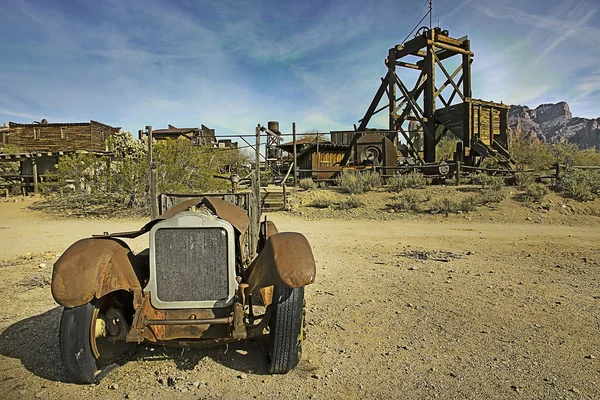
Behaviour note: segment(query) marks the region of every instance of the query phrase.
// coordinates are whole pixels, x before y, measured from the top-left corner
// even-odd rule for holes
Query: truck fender
[[[247,288],[246,293],[250,293],[254,290],[276,285],[280,285],[295,288],[304,286],[314,282],[316,274],[316,267],[314,257],[310,246],[306,238],[301,233],[285,232],[270,235],[260,253],[251,264],[248,270]]]
[[[141,307],[142,291],[142,283],[146,274],[144,268],[124,241],[112,238],[88,238],[77,241],[68,248],[54,264],[51,287],[52,294],[56,302],[62,306],[70,308],[79,306],[117,290],[124,290],[133,294],[135,308]]]

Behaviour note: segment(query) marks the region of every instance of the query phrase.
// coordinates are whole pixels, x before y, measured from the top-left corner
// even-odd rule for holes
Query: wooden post
[[[385,180],[388,174],[387,168],[387,159],[386,155],[387,151],[386,146],[386,138],[385,136],[382,140],[383,161],[383,167],[382,172],[383,170],[382,178]]]
[[[287,210],[287,193],[286,186],[287,186],[285,182],[282,184],[283,198],[283,202],[284,210]]]
[[[427,76],[424,92],[424,104],[423,111],[427,121],[423,127],[424,159],[426,163],[432,163],[436,161],[436,126],[433,116],[436,109],[435,83],[436,57],[433,45],[427,45],[427,54],[424,60],[424,71]],[[428,31],[429,40],[435,41],[435,30]],[[433,137],[426,135],[428,130]]]
[[[255,163],[256,169],[255,167],[256,186],[254,189],[257,195],[261,194],[260,193],[260,151],[260,125],[257,125],[255,132]]]
[[[156,219],[159,215],[158,206],[158,195],[157,191],[158,181],[157,169],[153,167],[150,171],[150,177],[151,193],[152,203],[151,202],[152,210],[152,219]]]
[[[153,220],[158,217],[158,206],[157,199],[158,201],[157,186],[158,182],[157,171],[154,165],[153,160],[153,143],[152,126],[146,126],[148,137],[148,157],[149,179],[150,190],[151,204],[151,219]]]
[[[256,179],[256,175],[251,175],[251,182],[253,190],[249,195],[249,217],[250,221],[249,238],[250,256],[252,260],[257,254],[258,237],[258,233],[260,224],[260,200],[259,195],[257,198],[257,193],[256,189],[259,185]]]
[[[560,163],[556,163],[555,166],[555,177],[556,183],[558,183],[560,178]]]
[[[317,170],[320,171],[321,162],[320,162],[319,143],[319,134],[317,131],[316,142],[316,152],[317,166]],[[319,177],[319,173],[317,173],[317,177]]]
[[[8,198],[9,196],[9,192],[8,188],[4,188],[5,198]]]
[[[294,187],[297,187],[298,183],[297,162],[297,152],[296,131],[296,125],[294,121],[292,125],[293,143],[293,159],[294,183]]]
[[[261,211],[260,184],[261,177],[260,168],[260,140],[261,126],[257,125],[255,132],[255,175],[254,173],[252,184],[254,196],[253,209],[253,215],[252,222],[254,225],[254,236],[252,254],[256,254],[258,242],[258,234],[260,225]]]
[[[38,172],[36,159],[35,158],[31,160],[33,161],[32,162],[33,180],[34,194],[37,194],[38,192]]]
[[[388,103],[389,118],[388,129],[391,131],[396,131],[395,109],[396,107],[396,83],[395,79],[396,61],[396,52],[395,47],[389,50],[387,61],[388,73],[388,89],[387,87]]]
[[[457,159],[456,162],[456,186],[460,186],[461,168],[461,163],[459,159]]]

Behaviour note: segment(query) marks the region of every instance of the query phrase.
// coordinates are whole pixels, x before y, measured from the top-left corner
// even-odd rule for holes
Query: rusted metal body
[[[248,243],[247,236],[251,223],[244,209],[215,197],[204,197],[187,200],[169,210],[137,231],[102,235],[80,240],[67,249],[55,264],[52,282],[52,293],[56,301],[64,307],[71,308],[86,304],[111,292],[122,291],[132,294],[134,315],[126,338],[127,342],[175,343],[186,345],[200,341],[204,344],[235,340],[262,334],[269,321],[272,299],[273,285],[285,285],[293,288],[307,285],[314,282],[316,270],[313,254],[305,237],[298,233],[278,233],[276,226],[270,221],[263,222],[258,233],[257,249],[258,255],[252,260],[248,259],[249,249],[243,250]],[[236,262],[241,265],[234,305],[230,307],[220,308],[200,308],[160,309],[152,305],[150,292],[145,288],[149,280],[149,258],[147,250],[135,255],[120,238],[134,238],[149,232],[153,226],[184,211],[196,210],[204,207],[220,219],[227,221],[234,228],[236,237]],[[244,310],[252,305],[252,292],[260,288],[266,310],[262,316],[252,317],[250,323]]]
[[[147,268],[134,255],[126,244],[120,240],[112,238],[88,238],[76,242],[64,252],[54,265],[51,288],[53,296],[56,302],[65,307],[76,307],[87,303],[96,298],[98,299],[107,294],[119,290],[124,290],[133,294],[135,307],[141,306],[142,286],[147,279]]]
[[[299,233],[287,232],[274,234],[267,239],[265,246],[248,268],[247,293],[251,293],[253,290],[276,285],[281,285],[294,288],[304,286],[314,282],[316,271],[315,262],[309,244],[305,237]]]

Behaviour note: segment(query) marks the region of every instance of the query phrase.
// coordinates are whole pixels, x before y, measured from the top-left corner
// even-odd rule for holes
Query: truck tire
[[[134,350],[136,345],[131,343],[127,343],[122,339],[109,338],[110,334],[104,328],[104,336],[92,335],[92,331],[96,332],[97,321],[103,320],[102,324],[106,324],[106,317],[103,313],[112,308],[119,306],[124,309],[119,316],[124,315],[122,322],[117,318],[112,317],[112,321],[117,320],[120,330],[126,334],[125,330],[130,326],[129,314],[132,310],[121,302],[117,294],[112,293],[98,300],[73,308],[64,308],[60,322],[59,341],[62,361],[70,377],[74,383],[90,384],[97,381],[97,374],[107,367],[112,367],[115,363]]]
[[[302,350],[302,346],[304,325],[304,287],[296,288],[291,288],[283,286],[275,286],[273,295],[272,314],[269,325],[270,326],[269,339],[269,355],[270,361],[269,372],[273,374],[284,374],[290,371],[298,364]]]

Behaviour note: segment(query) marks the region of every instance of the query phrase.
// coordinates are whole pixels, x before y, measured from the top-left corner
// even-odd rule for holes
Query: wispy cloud
[[[0,50],[3,55],[3,71],[0,75],[0,120],[20,118],[30,120],[54,117],[69,120],[96,119],[135,131],[148,124],[159,127],[169,124],[197,126],[202,123],[216,128],[220,134],[251,131],[256,124],[278,118],[284,127],[298,121],[299,129],[345,129],[361,118],[377,87],[387,49],[404,38],[424,2],[364,2],[357,0],[324,2],[313,0],[298,2],[224,0],[212,4],[187,0],[168,2],[156,0],[108,0],[101,2],[12,0],[0,3],[0,15],[5,16],[0,27]],[[455,33],[470,33],[476,55],[474,67],[474,95],[507,103],[543,100],[565,95],[598,102],[597,81],[594,74],[600,43],[600,29],[593,22],[598,15],[598,5],[585,0],[568,9],[556,0],[549,0],[548,10],[532,12],[515,0],[510,5],[497,5],[494,0],[461,1],[440,0],[436,9],[449,10],[443,18]],[[387,125],[384,112],[373,123]],[[390,10],[404,11],[392,17]]]

